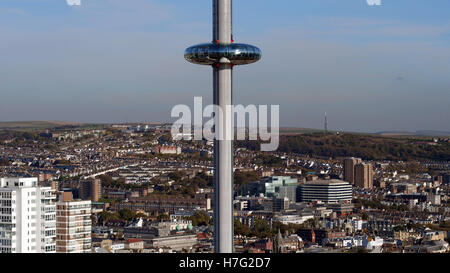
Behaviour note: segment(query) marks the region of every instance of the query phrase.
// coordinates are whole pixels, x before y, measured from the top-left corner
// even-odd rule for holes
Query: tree
[[[397,232],[400,231],[406,231],[407,227],[402,225],[397,225],[399,226],[396,226],[392,229]]]
[[[268,221],[261,219],[256,219],[254,223],[254,226],[252,231],[253,235],[257,236],[259,238],[265,238],[270,237],[272,236],[270,228]]]
[[[279,157],[271,155],[263,155],[262,158],[262,163],[264,166],[275,167],[279,167],[283,164],[283,160]]]
[[[148,218],[147,215],[143,214],[145,213],[140,212],[136,214],[135,217],[138,218],[142,218],[147,219]]]
[[[289,223],[288,225],[282,223],[278,221],[274,221],[272,225],[272,233],[274,234],[278,232],[279,229],[282,234],[283,234],[287,231],[289,234],[296,233],[302,226],[298,224]]]
[[[170,220],[170,216],[166,214],[159,214],[157,218],[157,220],[162,222],[163,221]]]
[[[62,165],[64,166],[72,164],[70,162],[70,161],[63,159],[58,160],[54,161],[53,165]]]
[[[262,178],[260,176],[257,172],[251,171],[247,172],[243,172],[238,170],[234,174],[234,183],[237,188],[238,188],[250,182],[257,181],[258,181]]]
[[[0,166],[10,166],[10,161],[8,159],[4,158],[0,158]]]
[[[450,221],[443,221],[445,222],[441,222],[439,225],[439,229],[442,230],[446,231],[450,231]]]
[[[119,211],[120,220],[121,219],[122,219],[126,221],[131,221],[136,218],[136,213],[128,209],[123,209]]]
[[[365,212],[363,213],[362,214],[362,220],[369,220],[369,215]]]
[[[194,197],[196,193],[196,189],[192,187],[186,186],[188,187],[183,187],[182,192],[183,195],[187,195],[193,197]]]
[[[207,213],[203,211],[199,211],[201,212],[196,212],[189,218],[192,222],[192,225],[195,226],[207,226],[210,224],[211,220],[211,219]]]
[[[302,224],[301,223],[302,228],[315,228],[317,222],[315,218],[311,218],[313,219],[309,219]]]
[[[366,160],[402,160],[406,161],[419,160],[447,160],[450,156],[450,144],[444,143],[434,146],[420,144],[418,139],[414,139],[392,138],[384,136],[362,135],[356,134],[332,135],[324,135],[321,133],[308,133],[300,135],[288,135],[280,136],[280,143],[278,151],[289,153],[306,154],[315,156],[338,157],[356,156]],[[237,141],[237,146],[253,150],[257,150],[261,141]]]
[[[159,139],[161,143],[167,143],[171,141],[172,139],[171,134],[164,134],[166,135],[162,135]]]
[[[119,220],[119,215],[117,213],[113,213],[105,211],[102,211],[99,215],[98,219],[99,223],[101,223],[104,227],[109,221],[114,220]]]
[[[180,171],[175,171],[170,173],[169,172],[168,177],[171,179],[177,182],[181,180],[183,176],[187,175],[184,173],[186,172]]]
[[[239,220],[235,219],[234,220],[234,228],[235,234],[245,236],[249,236],[251,232],[251,228],[246,225],[241,223]]]

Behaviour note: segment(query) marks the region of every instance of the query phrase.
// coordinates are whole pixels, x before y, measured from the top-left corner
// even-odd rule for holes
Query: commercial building
[[[264,201],[263,205],[265,211],[278,212],[279,212],[290,209],[289,208],[289,203],[290,203],[288,198],[281,198],[273,197],[265,200]]]
[[[38,187],[38,178],[0,178],[0,253],[54,253],[56,249],[55,245],[56,227],[56,219],[55,192],[49,187]]]
[[[155,237],[163,237],[168,236],[174,232],[193,230],[192,221],[188,220],[173,220],[175,221],[163,222],[159,222],[150,226],[140,227],[132,226],[126,227],[123,231],[125,238],[138,238],[143,240],[147,240],[151,239]]]
[[[91,252],[91,233],[92,225],[90,215],[91,217],[91,201],[73,200],[71,192],[64,192],[60,200],[56,205],[56,253],[87,253]]]
[[[298,193],[300,197],[300,202],[307,202],[320,201],[328,203],[351,202],[352,198],[352,186],[347,182],[341,180],[334,179],[330,180],[318,180],[314,181],[306,182],[300,185]]]
[[[176,251],[180,251],[184,249],[188,250],[198,243],[198,240],[197,235],[178,235],[176,236],[171,236],[155,238],[151,240],[150,241],[150,245],[154,248],[170,248]]]
[[[156,225],[139,228],[133,227],[127,227],[123,229],[124,236],[128,242],[138,239],[143,242],[145,246],[149,246],[155,248],[170,248],[176,251],[180,251],[183,249],[189,249],[198,243],[197,235],[187,234],[189,235],[171,235],[171,230],[180,230],[179,224],[170,222],[163,222]],[[192,226],[189,227],[192,229]]]
[[[355,164],[354,179],[355,183],[354,181],[355,186],[362,188],[368,189],[372,189],[373,187],[373,169],[372,164],[368,163],[368,164],[364,163],[360,163],[356,165]]]
[[[288,198],[292,202],[296,202],[297,198],[297,189],[298,179],[287,176],[274,176],[270,177],[266,177],[258,181],[252,182],[245,185],[240,189],[240,195],[251,195],[256,196],[262,193],[265,197]]]
[[[352,157],[350,158],[346,158],[344,161],[344,181],[348,182],[353,185],[355,182],[355,166],[363,161],[359,158],[356,158]]]
[[[288,198],[290,201],[295,202],[296,198],[296,190],[298,181],[297,178],[292,178],[288,176],[274,176],[270,177],[264,178],[260,182],[264,184],[265,196],[270,197],[284,198]]]
[[[278,216],[273,219],[282,223],[286,225],[291,224],[301,224],[305,222],[310,219],[314,219],[314,215],[312,214],[308,214],[304,213],[306,214],[285,215]]]
[[[327,209],[331,209],[336,215],[340,216],[348,214],[352,212],[354,208],[354,204],[350,203],[337,203],[333,204],[329,204],[327,205]]]

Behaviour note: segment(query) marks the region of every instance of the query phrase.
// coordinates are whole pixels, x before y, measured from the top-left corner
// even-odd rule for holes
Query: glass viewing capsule
[[[240,43],[225,45],[210,43],[206,44],[201,44],[197,45],[187,48],[184,55],[186,60],[190,62],[195,64],[206,65],[212,65],[220,62],[221,58],[225,58],[229,60],[232,64],[237,65],[241,65],[250,64],[256,62],[261,59],[262,54],[260,49],[254,46],[246,44],[238,44]]]

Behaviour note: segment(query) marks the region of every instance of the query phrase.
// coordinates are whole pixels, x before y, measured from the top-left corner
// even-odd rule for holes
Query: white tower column
[[[214,237],[216,253],[231,253],[234,251],[233,206],[233,172],[234,162],[233,141],[227,137],[232,136],[233,124],[233,117],[232,112],[225,111],[233,104],[232,99],[232,64],[224,58],[213,68],[214,104],[220,107],[223,110],[218,115],[215,127],[216,133],[224,139],[214,140],[214,184],[215,194],[214,209],[214,221],[215,233]],[[213,43],[217,43],[221,45],[229,45],[232,41],[232,0],[213,0]]]
[[[234,65],[244,65],[254,63],[261,59],[262,54],[260,48],[247,44],[234,43],[232,32],[232,0],[213,0],[213,43],[195,45],[186,49],[184,58],[189,62],[201,65],[209,65],[213,67],[213,85],[214,105],[219,106],[220,110],[216,114],[215,124],[216,138],[214,142],[214,181],[215,203],[214,207],[215,247],[215,253],[230,253],[234,251],[233,243],[234,237],[233,222],[233,179],[234,153],[233,149],[234,127],[233,123],[234,117],[232,109],[233,104],[232,93],[232,74]]]

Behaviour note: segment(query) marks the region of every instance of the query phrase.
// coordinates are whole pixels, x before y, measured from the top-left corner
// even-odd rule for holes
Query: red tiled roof
[[[142,242],[142,240],[141,239],[133,238],[132,239],[128,239],[127,238],[126,243],[133,243]]]

